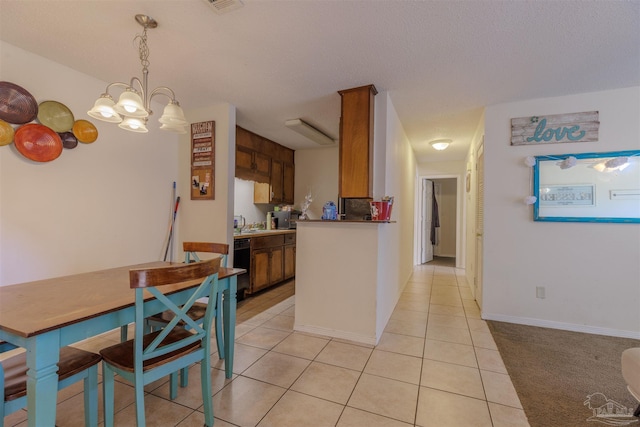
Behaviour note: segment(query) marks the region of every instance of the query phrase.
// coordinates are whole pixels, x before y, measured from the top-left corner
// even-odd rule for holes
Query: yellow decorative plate
[[[73,133],[77,139],[79,141],[86,144],[96,141],[98,134],[97,128],[90,122],[86,120],[77,120],[73,125]]]
[[[15,132],[12,126],[4,120],[0,120],[0,146],[8,145],[12,143],[14,138],[14,134]]]

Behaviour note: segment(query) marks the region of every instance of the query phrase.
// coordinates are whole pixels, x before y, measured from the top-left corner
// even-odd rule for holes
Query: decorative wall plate
[[[62,132],[64,133],[59,133],[59,135],[62,141],[63,147],[66,149],[71,149],[75,148],[78,144],[78,141],[75,135],[71,132]]]
[[[17,149],[22,155],[31,160],[38,162],[46,162],[51,161],[59,157],[62,152],[63,146],[60,136],[54,131],[48,127],[41,124],[25,124],[16,130],[14,138],[14,142]]]
[[[73,126],[73,133],[77,139],[79,141],[83,143],[92,143],[97,140],[98,134],[97,129],[94,124],[86,120],[76,120]]]
[[[44,101],[39,104],[37,116],[39,122],[57,132],[66,132],[71,130],[75,121],[73,114],[70,109],[60,102],[54,101]]]
[[[7,122],[3,120],[0,120],[0,146],[8,145],[12,143],[14,138],[14,130],[12,126]]]
[[[34,97],[25,89],[13,83],[4,81],[0,81],[0,119],[13,124],[25,124],[36,119],[38,112],[38,105]]]

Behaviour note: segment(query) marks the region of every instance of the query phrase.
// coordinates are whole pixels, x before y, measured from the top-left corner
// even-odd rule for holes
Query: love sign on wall
[[[578,142],[587,142],[598,141],[599,119],[599,111],[586,112],[552,115],[515,118],[511,119],[511,145],[521,145],[555,143]]]

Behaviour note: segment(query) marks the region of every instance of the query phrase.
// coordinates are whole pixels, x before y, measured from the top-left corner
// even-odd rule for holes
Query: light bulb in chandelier
[[[114,109],[115,103],[112,97],[105,93],[96,101],[93,108],[87,112],[89,116],[103,121],[114,123],[118,123],[122,122],[122,118]]]
[[[148,117],[149,113],[144,106],[143,101],[138,93],[134,89],[127,88],[120,96],[118,103],[114,106],[114,110],[118,113],[124,116],[143,118]]]
[[[118,126],[123,129],[126,130],[139,133],[147,133],[148,130],[143,119],[136,118],[132,117],[126,117]]]

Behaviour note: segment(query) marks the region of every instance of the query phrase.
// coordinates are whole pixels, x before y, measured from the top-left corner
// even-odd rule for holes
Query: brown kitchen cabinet
[[[284,257],[284,265],[283,269],[284,273],[284,280],[289,279],[295,276],[296,250],[296,234],[285,234]]]
[[[294,203],[294,193],[295,167],[293,163],[285,162],[283,164],[283,203],[292,204]]]
[[[284,162],[277,160],[272,160],[271,165],[271,178],[269,184],[259,183],[254,183],[254,203],[259,204],[294,204],[294,167],[293,163]]]
[[[254,135],[241,128],[237,128],[236,133],[236,165],[235,176],[242,179],[268,183],[271,175],[271,157],[267,154],[259,150],[259,144],[256,144]]]
[[[235,177],[255,182],[254,193],[254,204],[293,204],[295,184],[294,151],[245,129],[236,126],[236,160]]]
[[[295,234],[279,234],[277,235],[251,238],[251,270],[250,285],[248,293],[253,293],[269,287],[291,277],[295,276],[295,258],[292,272],[291,268],[292,245],[290,236],[293,236],[294,247],[295,245]]]
[[[253,284],[251,287],[251,293],[261,290],[282,281],[284,277],[283,264],[283,247],[263,249],[254,251],[252,257],[254,264],[252,269],[253,275]]]
[[[361,87],[339,91],[341,98],[341,111],[339,157],[339,198],[371,198],[373,191],[373,152],[374,108],[374,96],[378,93],[374,85],[369,85]]]

